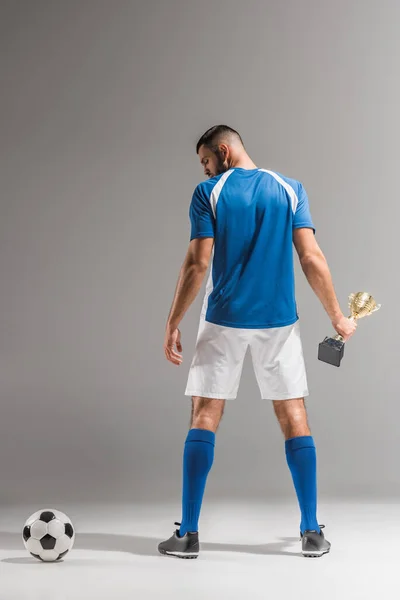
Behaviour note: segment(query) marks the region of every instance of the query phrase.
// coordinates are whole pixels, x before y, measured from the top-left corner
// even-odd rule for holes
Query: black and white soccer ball
[[[22,532],[22,536],[25,547],[32,556],[40,560],[47,562],[51,562],[58,561],[62,558],[72,549],[75,539],[75,530],[71,521],[63,512],[52,509],[44,509],[34,513],[27,519]]]

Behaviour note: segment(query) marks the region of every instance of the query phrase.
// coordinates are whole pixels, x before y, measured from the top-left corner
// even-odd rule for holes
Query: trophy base
[[[334,366],[339,367],[344,354],[344,349],[345,343],[330,337],[326,337],[319,345],[318,355],[318,359]]]

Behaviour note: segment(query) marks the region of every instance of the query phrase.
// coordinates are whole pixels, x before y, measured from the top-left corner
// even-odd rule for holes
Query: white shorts
[[[252,329],[229,327],[215,324],[207,321],[201,315],[194,356],[189,371],[185,395],[209,397],[220,399],[236,399],[246,350],[250,346],[253,366],[262,399],[281,400],[308,396],[307,378],[300,335],[299,319],[292,325],[274,328]]]

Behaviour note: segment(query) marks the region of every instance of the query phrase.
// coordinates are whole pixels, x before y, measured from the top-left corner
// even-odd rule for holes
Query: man
[[[303,272],[327,313],[335,330],[347,340],[354,334],[357,325],[344,316],[339,306],[326,260],[316,240],[306,192],[301,183],[255,165],[247,153],[238,132],[225,125],[211,127],[198,141],[196,149],[208,180],[199,184],[194,191],[190,207],[191,232],[189,248],[181,270],[166,328],[164,347],[166,358],[175,365],[182,364],[182,343],[178,325],[199,291],[213,253],[212,263],[201,313],[195,352],[190,368],[185,394],[192,397],[191,425],[184,446],[183,465],[182,521],[172,536],[157,547],[161,553],[184,558],[197,558],[199,551],[198,523],[207,477],[213,463],[215,436],[224,410],[225,400],[236,398],[246,349],[249,345],[261,398],[271,400],[285,439],[285,451],[301,511],[300,534],[303,555],[309,557],[321,556],[331,548],[317,520],[316,448],[309,427],[304,399],[308,392],[295,295],[293,243],[298,254]]]

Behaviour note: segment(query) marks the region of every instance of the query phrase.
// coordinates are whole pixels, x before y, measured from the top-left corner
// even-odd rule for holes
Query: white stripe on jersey
[[[227,170],[223,175],[218,181],[214,187],[211,194],[210,199],[210,201],[214,216],[214,219],[216,216],[216,207],[219,196],[225,183],[228,178],[233,172],[233,170]]]
[[[213,188],[210,198],[210,202],[213,213],[215,219],[216,217],[216,207],[219,196],[225,183],[229,176],[233,173],[233,168],[224,173],[222,177],[218,180],[217,184]],[[210,270],[208,279],[206,285],[206,289],[201,311],[201,315],[205,315],[207,311],[208,303],[208,299],[214,288],[214,284],[212,276],[214,253],[214,246],[213,246],[211,259],[210,262]]]
[[[273,172],[266,169],[259,169],[259,170],[267,173],[274,177],[286,190],[289,195],[291,200],[292,208],[293,213],[295,213],[297,208],[298,200],[298,198],[293,188],[277,174]]]

